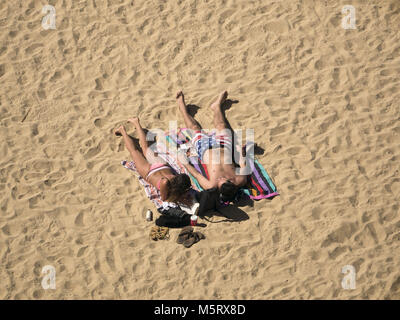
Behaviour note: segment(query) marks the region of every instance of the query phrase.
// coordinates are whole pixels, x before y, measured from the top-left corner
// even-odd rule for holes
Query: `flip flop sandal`
[[[203,234],[199,232],[194,232],[190,234],[189,238],[184,241],[183,244],[186,248],[188,248],[192,246],[194,244],[198,242],[202,239],[206,239],[205,238],[204,234]]]
[[[178,234],[177,243],[179,244],[183,244],[185,240],[187,240],[189,238],[193,231],[193,227],[189,226],[187,226],[183,228],[182,229],[179,235]]]
[[[199,232],[194,232],[198,238],[198,241],[201,241],[199,240],[205,239],[205,235],[203,233]]]

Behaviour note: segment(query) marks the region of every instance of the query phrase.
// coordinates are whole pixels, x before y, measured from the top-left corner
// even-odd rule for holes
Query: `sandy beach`
[[[191,0],[186,1],[100,0],[75,1],[71,0],[0,1],[0,299],[400,299],[400,174],[400,2],[396,0],[353,1]],[[111,133],[131,116],[139,116],[144,127],[166,129],[172,119],[184,125],[175,100],[176,91],[183,89],[187,103],[200,107],[194,117],[206,128],[213,128],[209,105],[222,90],[228,90],[230,99],[237,100],[226,113],[232,127],[254,129],[255,141],[264,152],[257,157],[275,181],[280,195],[271,200],[260,200],[241,208],[247,218],[239,222],[228,222],[215,215],[202,231],[208,237],[188,249],[175,243],[180,229],[170,229],[170,240],[152,241],[148,233],[154,224],[145,220],[147,208],[158,214],[135,176],[120,165],[121,160],[131,160],[122,140]],[[57,289],[44,290],[42,268],[47,265],[55,266]],[[342,267],[354,265],[356,285],[351,291],[342,287]],[[42,7],[48,4],[56,9],[55,29],[44,30]],[[344,5],[354,5],[356,16],[355,29],[343,29]],[[126,125],[129,134],[136,136],[132,126]]]

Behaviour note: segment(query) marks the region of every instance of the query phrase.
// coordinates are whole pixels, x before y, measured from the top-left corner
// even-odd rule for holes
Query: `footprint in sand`
[[[83,246],[85,247],[81,247],[78,251],[77,253],[77,257],[81,257],[85,252],[88,247],[89,246]]]
[[[344,243],[346,239],[350,239],[358,229],[358,223],[350,222],[346,223],[344,223],[338,228],[335,231],[331,232],[323,242],[321,246],[322,248],[327,247],[334,243]]]
[[[83,227],[84,226],[83,217],[84,219],[84,214],[85,213],[81,212],[76,216],[74,223],[76,223],[74,224],[80,227]]]
[[[1,77],[5,74],[6,70],[5,64],[0,64],[0,77]]]
[[[102,119],[98,118],[99,119],[95,119],[94,124],[96,127],[101,128],[103,127],[104,123],[104,121]]]
[[[93,158],[94,157],[101,152],[101,147],[99,143],[98,145],[90,149],[84,154],[84,158],[87,159]]]
[[[113,250],[108,250],[106,254],[106,260],[108,265],[112,271],[115,271],[116,267],[115,266],[115,262],[114,255],[112,251]]]

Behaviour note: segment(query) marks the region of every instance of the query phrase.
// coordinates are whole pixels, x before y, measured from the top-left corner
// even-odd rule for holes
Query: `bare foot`
[[[125,133],[126,133],[125,129],[123,125],[120,126],[120,127],[114,130],[114,134],[117,136],[121,136]]]
[[[127,121],[133,124],[135,127],[140,126],[139,118],[137,117],[132,117],[134,118],[129,118]]]
[[[215,112],[218,108],[220,108],[223,103],[224,103],[228,96],[228,92],[226,91],[222,91],[219,96],[215,102],[211,104],[211,110],[212,108]]]
[[[186,105],[184,99],[184,95],[182,91],[178,91],[176,95],[176,99],[178,103],[179,108],[186,108]]]

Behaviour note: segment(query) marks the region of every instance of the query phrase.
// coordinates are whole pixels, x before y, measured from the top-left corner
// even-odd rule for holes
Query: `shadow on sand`
[[[221,208],[218,209],[218,211],[209,211],[205,213],[202,217],[203,218],[207,221],[211,223],[233,222],[237,222],[244,221],[249,219],[249,217],[246,212],[245,212],[239,208],[234,205],[228,205],[228,206]],[[214,217],[212,216],[224,217],[225,219],[217,221],[212,221],[208,219]]]

